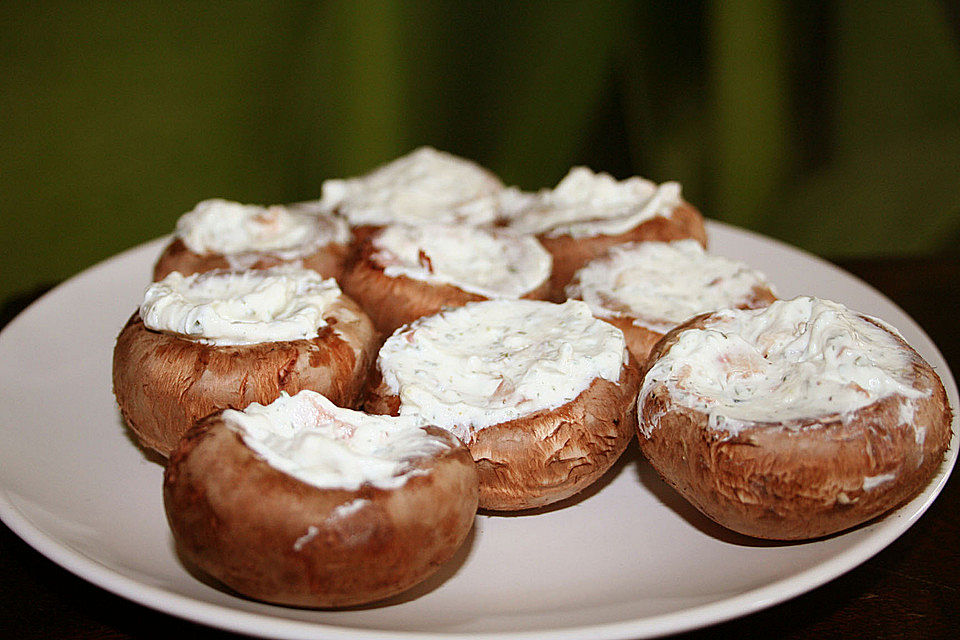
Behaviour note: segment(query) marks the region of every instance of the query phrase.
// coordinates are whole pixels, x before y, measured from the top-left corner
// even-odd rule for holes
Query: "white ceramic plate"
[[[239,599],[191,575],[177,559],[162,510],[160,465],[145,458],[124,429],[111,392],[111,355],[115,336],[137,304],[163,242],[162,238],[119,255],[75,277],[42,298],[9,325],[0,337],[0,516],[11,529],[52,560],[93,583],[142,604],[181,617],[246,634],[295,638],[427,638],[636,638],[683,631],[753,612],[817,587],[861,563],[895,540],[923,513],[946,482],[959,450],[957,422],[947,461],[923,494],[886,518],[842,535],[800,545],[765,543],[727,532],[697,513],[656,477],[634,447],[586,498],[565,507],[530,516],[477,516],[474,532],[459,554],[428,582],[388,603],[346,611],[297,610]],[[892,322],[940,373],[954,409],[958,406],[957,388],[943,358],[923,331],[894,304],[856,278],[817,258],[758,235],[711,222],[709,228],[713,252],[741,259],[769,274],[783,297],[814,293]]]

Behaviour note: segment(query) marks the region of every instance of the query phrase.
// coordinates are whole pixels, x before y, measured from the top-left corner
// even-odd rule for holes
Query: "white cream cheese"
[[[318,527],[310,525],[305,533],[294,541],[293,547],[294,551],[300,551],[308,544],[319,535],[320,531]]]
[[[406,155],[357,178],[326,180],[322,186],[322,204],[326,210],[335,212],[345,217],[351,225],[385,225],[395,223],[417,225],[430,222],[479,225],[490,223],[498,217],[498,194],[503,188],[501,181],[494,175],[473,162],[429,147],[421,147]]]
[[[503,224],[510,227],[514,225],[515,221],[522,217],[529,209],[537,203],[541,193],[524,191],[515,186],[505,187],[497,196],[498,202],[498,221]]]
[[[809,297],[800,297],[787,301],[776,301],[766,309],[721,311],[703,328],[683,331],[674,346],[649,369],[641,389],[640,404],[655,387],[665,384],[674,402],[709,414],[711,426],[735,432],[743,426],[758,423],[777,423],[836,416],[840,418],[894,393],[913,400],[926,394],[914,388],[907,374],[911,369],[911,356],[892,336],[838,303]],[[641,428],[648,436],[659,424],[656,415],[648,423],[641,422]]]
[[[557,408],[579,396],[597,377],[616,382],[628,357],[622,332],[593,316],[585,303],[570,300],[561,305],[546,302],[522,300],[497,300],[473,303],[418,320],[394,333],[379,351],[379,365],[385,385],[401,399],[400,415],[418,416],[422,421],[449,430],[469,444],[473,431],[545,410]]]
[[[680,185],[674,181],[659,185],[636,176],[620,181],[605,173],[595,173],[585,167],[574,167],[553,190],[543,190],[533,198],[522,212],[512,214],[511,228],[521,233],[544,234],[550,237],[568,235],[576,238],[622,234],[655,217],[669,217],[682,202]],[[521,201],[516,195],[514,207]]]
[[[342,295],[334,278],[325,280],[315,271],[287,266],[255,271],[236,271],[218,270],[186,276],[174,271],[160,281],[150,284],[140,308],[140,314],[147,328],[179,335],[205,344],[222,345],[239,345],[315,338],[326,324],[324,314]]]
[[[888,473],[875,476],[870,476],[864,477],[862,487],[864,491],[869,491],[877,487],[896,479],[897,475],[896,473]]]
[[[291,397],[283,391],[278,399],[267,405],[253,403],[242,411],[226,410],[223,414],[224,422],[239,433],[247,446],[273,467],[317,488],[355,490],[365,483],[383,489],[394,489],[403,485],[414,474],[420,473],[411,464],[414,460],[435,455],[450,448],[446,442],[425,432],[414,418],[371,415],[338,407],[319,393],[304,390]],[[356,500],[338,506],[333,515],[345,517],[364,505]]]
[[[198,203],[194,209],[179,218],[175,233],[192,252],[199,254],[215,253],[225,255],[233,269],[246,268],[255,262],[258,254],[268,253],[286,261],[303,258],[331,243],[347,244],[351,239],[346,222],[331,215],[320,213],[319,205],[311,203],[265,206],[245,204],[219,199],[210,199]]]
[[[518,298],[540,286],[549,278],[552,266],[552,257],[533,236],[519,236],[503,231],[488,231],[473,227],[429,224],[417,227],[394,225],[385,228],[371,240],[376,251],[372,256],[373,260],[384,267],[384,274],[390,277],[402,276],[431,283],[452,285],[465,291],[490,298]]]
[[[616,246],[604,256],[594,260],[578,271],[566,291],[568,297],[584,300],[598,317],[630,317],[636,325],[661,333],[698,314],[714,310],[744,305],[752,299],[755,287],[770,287],[764,276],[739,262],[706,253],[698,242],[690,239],[667,243],[659,242],[632,243]]]

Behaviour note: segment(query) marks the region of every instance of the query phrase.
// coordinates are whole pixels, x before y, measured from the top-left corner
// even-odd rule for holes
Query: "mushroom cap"
[[[187,275],[215,270],[232,268],[230,261],[224,254],[210,253],[199,254],[189,249],[181,239],[175,238],[166,247],[158,259],[153,272],[153,281],[159,281],[175,270]],[[332,242],[295,261],[305,268],[315,271],[325,278],[341,278],[350,250],[350,245]],[[249,269],[267,269],[289,262],[276,255],[268,252],[252,252],[244,256],[250,260]]]
[[[113,356],[113,388],[123,417],[142,445],[167,456],[185,431],[198,420],[226,408],[242,409],[253,402],[265,404],[277,398],[282,390],[294,394],[303,389],[318,391],[340,406],[352,406],[357,401],[379,347],[379,337],[370,320],[357,304],[345,296],[341,296],[323,315],[327,323],[313,339],[226,346],[209,345],[171,334],[150,330],[144,324],[138,312],[134,312],[118,337]]]
[[[450,446],[435,456],[417,459],[409,479],[399,488],[383,489],[365,483],[357,490],[317,488],[271,466],[244,443],[240,434],[225,424],[219,413],[192,427],[172,453],[164,475],[163,495],[167,517],[180,553],[203,570],[243,595],[271,603],[310,607],[342,607],[377,601],[405,590],[430,576],[459,549],[472,527],[477,505],[477,473],[468,452],[452,434],[427,426],[428,432],[447,441]]]
[[[538,411],[525,416],[473,431],[471,439],[465,443],[477,464],[480,481],[480,508],[497,511],[511,511],[537,508],[572,496],[591,485],[613,465],[626,448],[633,436],[635,421],[635,402],[640,379],[636,366],[625,364],[616,383],[598,377],[574,399],[557,408]],[[398,415],[401,400],[375,374],[371,378],[371,388],[364,406],[368,412]]]
[[[640,448],[661,477],[704,514],[729,529],[754,537],[783,540],[816,538],[848,529],[885,513],[918,494],[936,473],[951,437],[951,412],[942,383],[931,367],[901,337],[869,317],[860,317],[887,332],[910,354],[910,375],[915,389],[930,391],[925,397],[908,399],[894,393],[845,415],[814,416],[785,423],[759,422],[733,429],[709,424],[708,413],[676,403],[665,384],[658,384],[640,398],[637,415],[641,426],[655,418],[660,425],[654,429],[639,429]],[[701,328],[712,314],[700,315],[669,331],[652,351],[643,370],[643,374],[674,345],[683,331]],[[906,402],[913,402],[911,421],[902,421]],[[916,425],[924,426],[924,436],[918,439]]]
[[[690,238],[707,247],[707,236],[703,217],[697,209],[685,201],[681,201],[680,205],[674,209],[669,217],[656,216],[642,222],[635,227],[623,233],[614,235],[600,235],[589,237],[575,237],[568,235],[551,236],[547,233],[538,234],[538,239],[553,257],[553,271],[551,277],[551,299],[561,301],[565,299],[564,290],[576,271],[593,259],[601,255],[613,246],[630,242],[649,241],[670,241]]]
[[[423,316],[435,314],[447,307],[459,307],[471,302],[487,300],[485,296],[465,291],[451,284],[432,283],[415,279],[402,275],[391,277],[384,274],[384,267],[371,258],[377,251],[369,239],[361,245],[357,257],[346,271],[341,283],[344,292],[359,303],[369,315],[380,332],[388,336],[401,326]],[[537,287],[523,295],[523,299],[539,300],[546,298],[550,288],[550,283],[546,280]]]

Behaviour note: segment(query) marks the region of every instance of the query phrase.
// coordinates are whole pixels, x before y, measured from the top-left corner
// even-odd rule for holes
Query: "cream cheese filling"
[[[628,357],[622,332],[593,316],[585,303],[570,300],[561,305],[546,302],[523,300],[480,301],[418,320],[393,334],[379,351],[379,366],[385,386],[400,398],[400,415],[418,416],[425,422],[451,431],[469,444],[474,431],[548,409],[555,409],[576,398],[597,378],[617,382]]]
[[[263,270],[243,271],[216,270],[187,276],[174,272],[149,286],[140,307],[140,315],[147,328],[174,334],[206,344],[221,345],[239,345],[315,338],[326,324],[324,316],[328,309],[340,299],[341,292],[334,278],[325,280],[312,270],[286,266]]]
[[[414,225],[430,223],[483,225],[492,222],[498,217],[499,203],[497,195],[504,187],[497,177],[473,162],[429,147],[422,147],[361,177],[328,180],[323,183],[321,201],[325,209],[343,215],[352,226],[371,225],[379,226],[396,223]]]
[[[520,213],[513,212],[510,226],[519,233],[542,234],[551,237],[563,235],[579,238],[624,233],[655,217],[669,217],[682,202],[680,185],[674,181],[659,185],[636,176],[620,181],[605,173],[595,173],[585,167],[574,167],[553,190],[544,190],[530,198]],[[515,210],[523,199],[515,194],[511,199]]]
[[[377,250],[372,257],[374,261],[384,267],[384,274],[390,277],[402,276],[431,283],[452,285],[464,291],[490,298],[519,298],[540,286],[549,278],[552,266],[552,257],[534,237],[519,236],[503,231],[489,231],[467,226],[431,225],[419,227],[393,225],[385,228],[373,238],[373,246]]]
[[[834,416],[844,416],[895,393],[911,401],[927,394],[913,387],[909,375],[912,355],[885,331],[838,303],[809,297],[800,297],[787,301],[776,301],[765,309],[720,311],[701,329],[684,330],[675,344],[649,369],[641,389],[640,402],[657,386],[665,384],[674,402],[709,414],[711,427],[733,430],[759,423],[785,423]],[[649,434],[657,425],[657,417],[640,427]]]
[[[719,309],[741,306],[750,302],[757,287],[771,288],[763,275],[740,262],[706,253],[698,242],[688,239],[668,243],[658,242],[629,243],[612,248],[605,256],[592,261],[576,273],[572,284],[567,287],[567,296],[584,300],[599,317],[630,317],[636,325],[661,333],[698,314]]]
[[[283,391],[278,399],[267,405],[253,403],[242,411],[227,410],[222,414],[225,423],[240,434],[245,444],[271,466],[317,488],[355,490],[366,484],[383,489],[395,489],[405,484],[412,475],[419,473],[411,463],[417,459],[434,456],[450,448],[446,442],[425,432],[414,418],[371,415],[338,407],[318,393],[306,389],[291,397]],[[364,501],[354,501],[337,507],[333,515],[343,517],[363,506]]]
[[[319,212],[319,208],[308,203],[265,206],[238,203],[221,199],[210,199],[198,203],[194,209],[180,217],[176,226],[175,234],[189,250],[197,254],[214,253],[224,255],[233,269],[247,268],[257,260],[257,254],[268,253],[286,261],[301,259],[332,243],[346,244],[351,239],[345,221]]]

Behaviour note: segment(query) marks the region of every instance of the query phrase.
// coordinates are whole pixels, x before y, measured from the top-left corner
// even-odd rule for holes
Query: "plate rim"
[[[351,626],[273,616],[268,612],[255,612],[201,600],[127,576],[59,540],[36,525],[15,505],[7,488],[0,486],[0,520],[25,542],[43,556],[80,578],[115,595],[176,618],[231,632],[296,639],[314,637],[321,632],[329,638],[363,640],[398,638],[525,640],[548,636],[573,640],[588,634],[613,640],[681,633],[742,617],[779,604],[817,588],[858,567],[891,544],[919,520],[938,496],[949,480],[957,460],[960,437],[957,409],[951,402],[953,413],[951,443],[937,474],[918,496],[880,519],[906,517],[901,525],[884,528],[807,568],[756,588],[700,605],[645,617],[604,623],[519,630],[487,631],[415,631]],[[771,245],[778,251],[792,252],[845,275],[898,311],[927,342],[944,366],[937,371],[947,391],[948,400],[959,392],[950,367],[936,344],[916,321],[893,301],[868,283],[820,256],[772,237],[716,220],[706,220],[708,232],[713,228]],[[28,321],[43,303],[79,279],[91,277],[114,262],[163,244],[171,237],[166,235],[139,244],[102,260],[67,279],[42,295],[10,321],[0,333],[0,344],[13,327]],[[909,504],[915,509],[908,514],[901,513]]]

